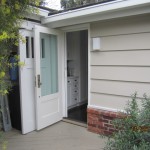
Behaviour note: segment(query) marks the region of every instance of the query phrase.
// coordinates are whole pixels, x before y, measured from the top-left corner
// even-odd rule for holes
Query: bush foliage
[[[106,145],[104,149],[105,150],[150,150],[150,98],[145,95],[144,94],[144,98],[140,101],[141,103],[139,106],[138,102],[139,104],[139,98],[138,100],[137,95],[136,93],[132,96],[132,100],[129,102],[128,103],[126,108],[125,109],[125,113],[123,113],[121,112],[122,117],[114,120],[112,123],[117,131],[113,133],[113,135],[109,137]]]
[[[11,88],[11,85],[9,81],[8,69],[14,65],[19,65],[20,63],[15,64],[11,64],[9,61],[9,57],[12,50],[17,49],[18,43],[19,40],[23,41],[24,40],[19,34],[19,30],[21,23],[22,19],[30,12],[38,10],[28,5],[32,4],[32,6],[38,5],[38,0],[0,0],[0,95],[4,95],[8,93]],[[1,126],[0,127],[0,149],[5,150],[7,149],[6,144],[6,143],[2,137]],[[0,126],[1,124],[1,114],[0,112]],[[16,56],[16,60],[20,59],[18,58],[20,57]]]
[[[19,30],[22,19],[29,13],[29,12],[37,10],[32,7],[29,7],[29,4],[36,5],[38,5],[38,0],[0,0],[0,42],[0,94],[3,95],[7,94],[10,89],[10,82],[7,82],[5,81],[9,79],[8,72],[8,68],[13,66],[9,62],[9,56],[12,51],[12,50],[17,49],[19,39],[23,41],[23,39],[19,34],[18,30]]]

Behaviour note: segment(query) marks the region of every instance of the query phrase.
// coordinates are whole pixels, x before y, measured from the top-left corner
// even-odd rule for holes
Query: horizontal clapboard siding
[[[150,84],[150,68],[148,67],[118,67],[106,66],[108,67],[102,66],[92,66],[91,69],[91,78],[94,79],[100,79],[122,81],[127,81],[144,82],[149,82]]]
[[[143,97],[144,92],[145,93],[150,96],[150,41],[149,43],[150,35],[150,16],[146,15],[148,16],[143,16],[139,17],[114,20],[103,22],[91,23],[91,37],[101,37],[101,51],[97,52],[91,52],[90,54],[91,60],[90,64],[91,66],[90,70],[91,84],[90,91],[91,89],[91,97],[90,104],[92,105],[109,108],[118,109],[123,109],[126,103],[130,99],[129,97],[136,91],[139,97]]]
[[[139,95],[137,96],[142,98],[144,93],[148,93],[146,94],[150,95],[150,83],[148,84],[149,83],[144,83],[128,82],[113,81],[103,80],[92,80],[91,83],[91,92],[94,93],[98,93],[100,92],[106,94],[108,93],[114,95],[123,96],[121,95],[126,96],[131,96],[131,92],[132,93],[138,92],[136,93]]]
[[[132,99],[129,97],[118,96],[106,94],[104,94],[98,93],[100,94],[95,93],[91,93],[91,97],[92,101],[91,100],[91,105],[103,107],[107,108],[116,109],[124,109],[128,101]]]
[[[150,66],[150,50],[142,50],[138,51],[127,51],[119,52],[121,51],[115,52],[117,51],[113,52],[95,52],[97,53],[91,52],[91,65],[119,65],[128,66],[126,65],[133,66]]]
[[[116,35],[123,34],[128,34],[137,33],[148,32],[150,31],[149,26],[150,28],[150,16],[148,15],[146,15],[146,16],[130,18],[125,18],[118,20],[113,20],[99,23],[99,22],[91,24],[91,33],[90,31],[91,37],[104,36]]]
[[[110,50],[108,51],[113,50],[129,50],[146,49],[150,49],[150,43],[149,41],[150,37],[150,33],[138,33],[140,34],[135,34],[121,35],[109,36],[105,37],[101,37],[101,50],[107,50],[105,51]]]

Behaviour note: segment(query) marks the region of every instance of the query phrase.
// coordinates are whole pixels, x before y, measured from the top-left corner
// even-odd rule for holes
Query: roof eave
[[[42,19],[42,24],[44,24],[53,28],[66,26],[69,25],[73,25],[81,23],[91,22],[94,21],[103,20],[120,17],[134,15],[139,14],[150,13],[150,9],[149,8],[150,4],[150,0],[118,0],[114,1],[102,4],[95,5],[79,9],[62,13],[46,17]]]

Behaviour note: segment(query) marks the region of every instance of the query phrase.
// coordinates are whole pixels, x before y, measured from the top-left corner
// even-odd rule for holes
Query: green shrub
[[[112,123],[117,131],[112,134],[112,135],[108,137],[108,140],[105,147],[104,146],[104,150],[150,150],[150,98],[148,98],[145,94],[143,98],[144,99],[139,100],[141,101],[140,107],[137,100],[137,95],[136,93],[132,96],[132,100],[129,102],[128,103],[126,108],[125,109],[125,113],[120,112],[122,117],[114,120],[113,119]]]
[[[19,33],[20,26],[23,18],[29,15],[29,13],[34,12],[38,12],[38,9],[37,9],[28,5],[31,4],[36,7],[39,3],[39,0],[0,0],[0,95],[5,95],[10,91],[11,87],[10,81],[9,83],[8,81],[9,77],[8,73],[8,69],[12,67],[12,65],[9,61],[10,53],[15,49],[17,52],[18,41],[23,41],[25,42],[23,38]],[[1,115],[1,111],[0,114],[0,150],[6,150],[7,148],[7,143],[4,139],[2,135],[1,126],[2,122]],[[15,65],[21,65],[21,62]]]

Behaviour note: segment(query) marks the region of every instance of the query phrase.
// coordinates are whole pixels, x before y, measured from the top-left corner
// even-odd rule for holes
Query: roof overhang
[[[101,4],[100,4],[82,8],[61,13],[60,13],[43,18],[42,19],[42,24],[44,24],[52,28],[56,28],[61,27],[78,24],[87,23],[95,21],[106,20],[116,18],[131,16],[137,15],[146,14],[150,13],[150,0],[118,0],[110,2]]]
[[[34,8],[36,9],[34,10],[30,13],[30,12],[27,14],[25,18],[32,19],[38,21],[42,22],[41,21],[41,18],[44,17],[48,16],[48,15],[50,11],[46,10],[47,9],[43,9],[33,6],[29,6],[31,9]]]

